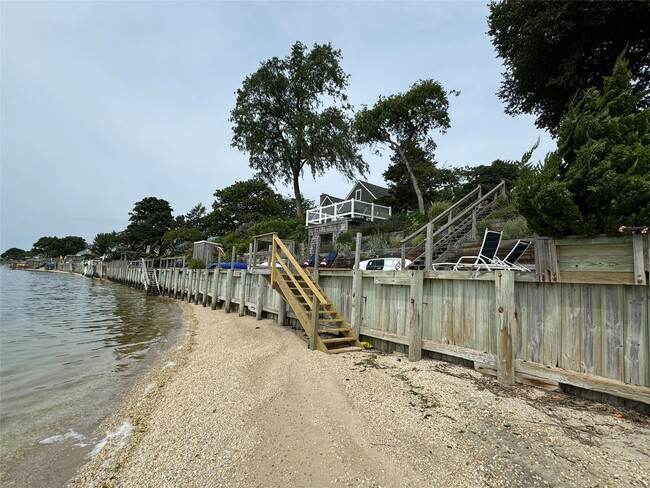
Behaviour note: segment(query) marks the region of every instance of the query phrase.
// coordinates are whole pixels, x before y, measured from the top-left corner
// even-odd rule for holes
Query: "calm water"
[[[50,487],[63,485],[88,458],[107,433],[99,430],[99,423],[110,415],[142,372],[172,342],[172,338],[183,329],[180,309],[171,301],[145,296],[144,292],[108,282],[60,273],[32,272],[0,268],[0,481],[3,487],[12,486]]]

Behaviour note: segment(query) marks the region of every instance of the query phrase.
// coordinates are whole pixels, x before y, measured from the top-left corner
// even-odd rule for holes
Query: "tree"
[[[0,256],[3,260],[22,260],[26,258],[29,253],[27,251],[14,247],[7,250],[3,253]]]
[[[436,129],[443,133],[450,127],[448,112],[449,105],[447,94],[438,82],[431,80],[421,80],[412,85],[408,92],[387,97],[381,97],[371,110],[365,107],[356,115],[354,122],[354,129],[359,143],[371,146],[385,144],[389,146],[404,164],[410,176],[420,212],[424,213],[425,209],[421,186],[407,153],[406,148],[419,148],[423,152],[434,153],[436,144],[430,132]],[[452,90],[453,95],[459,93]]]
[[[504,76],[498,95],[506,104],[506,113],[513,115],[525,113],[536,115],[536,127],[548,129],[555,136],[563,118],[567,115],[569,104],[573,98],[581,96],[589,87],[601,85],[603,78],[609,74],[619,54],[626,48],[636,91],[647,91],[639,107],[647,107],[650,103],[650,8],[649,1],[542,1],[507,0],[490,2],[489,32],[499,57],[504,60],[505,69]]]
[[[451,197],[453,188],[458,182],[458,177],[455,170],[437,167],[433,158],[419,147],[411,147],[404,150],[421,189],[423,199],[428,205],[437,200]],[[383,174],[384,179],[389,185],[389,194],[381,199],[379,203],[392,207],[393,212],[403,212],[418,209],[417,197],[414,192],[412,179],[406,166],[398,155],[394,154],[391,158],[391,163]]]
[[[487,165],[480,165],[473,167],[466,167],[461,170],[464,174],[465,183],[459,188],[456,197],[462,197],[474,190],[478,185],[482,186],[484,190],[491,190],[499,184],[504,179],[510,188],[521,175],[521,163],[517,161],[505,161],[498,159]]]
[[[135,249],[146,250],[148,246],[153,247],[160,244],[165,233],[171,229],[173,221],[172,209],[170,205],[166,200],[153,197],[147,197],[135,203],[129,219],[130,223],[127,227],[123,234],[123,241],[126,246],[131,249]]]
[[[278,218],[290,219],[295,215],[296,209],[294,200],[284,197],[276,192],[265,182],[259,178],[254,178],[249,180],[238,182],[223,189],[214,191],[215,200],[212,206],[212,212],[208,217],[210,235],[223,235],[236,230],[243,224],[252,224],[264,220]]]
[[[202,240],[206,237],[199,229],[192,227],[181,227],[168,231],[163,237],[160,248],[160,255],[172,255],[181,253],[190,248],[194,242]]]
[[[109,253],[112,249],[118,245],[119,241],[119,237],[117,232],[113,231],[109,233],[98,233],[95,237],[92,244],[91,243],[90,249],[94,254],[99,256],[103,256]]]
[[[568,115],[561,125],[558,134],[558,149],[547,157],[543,165],[524,168],[524,174],[516,186],[516,202],[520,211],[526,218],[531,229],[538,233],[556,237],[572,234],[589,236],[605,233],[615,234],[621,225],[647,225],[650,220],[650,109],[637,110],[643,94],[632,90],[632,74],[627,68],[627,63],[622,56],[617,60],[612,76],[606,77],[602,92],[596,88],[589,88],[582,98],[570,106]]]
[[[296,204],[296,216],[303,217],[303,205],[299,182],[307,167],[314,178],[333,168],[339,171],[348,179],[353,179],[356,173],[364,174],[367,168],[357,151],[352,135],[348,113],[351,109],[344,91],[348,84],[348,77],[340,67],[341,53],[329,44],[315,44],[310,52],[302,43],[298,42],[292,46],[291,55],[283,59],[275,57],[261,64],[260,68],[244,80],[242,88],[238,89],[236,105],[232,111],[230,121],[233,125],[232,146],[249,153],[249,165],[269,182],[292,185]]]
[[[40,238],[33,244],[33,248],[31,252],[34,255],[43,254],[49,257],[55,257],[75,254],[87,248],[88,246],[86,242],[82,237],[74,236],[67,236],[63,238],[45,236]]]
[[[184,217],[184,227],[196,229],[203,234],[207,232],[208,225],[207,220],[207,211],[206,207],[202,204],[198,202]]]

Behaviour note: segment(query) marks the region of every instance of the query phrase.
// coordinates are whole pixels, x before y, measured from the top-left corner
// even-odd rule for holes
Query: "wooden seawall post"
[[[495,272],[495,309],[497,329],[497,380],[501,383],[507,385],[513,385],[515,382],[515,358],[513,334],[516,330],[516,323],[519,319],[516,311],[514,290],[515,288],[515,272],[508,270],[499,270]]]

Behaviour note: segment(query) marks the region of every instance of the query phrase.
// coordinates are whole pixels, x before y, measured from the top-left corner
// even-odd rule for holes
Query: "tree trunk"
[[[418,203],[418,209],[421,213],[425,213],[424,203],[417,179],[407,158],[401,146],[397,144],[393,144],[394,149],[397,151],[400,157],[404,163],[411,178],[413,186],[416,196]]]
[[[299,179],[300,173],[293,171],[293,185],[294,195],[296,202],[296,218],[303,218],[304,214],[301,195],[299,184]]]

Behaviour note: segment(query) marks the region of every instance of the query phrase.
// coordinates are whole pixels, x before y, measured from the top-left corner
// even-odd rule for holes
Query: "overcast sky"
[[[450,99],[451,130],[438,137],[437,161],[449,167],[488,164],[496,159],[518,159],[541,137],[541,144],[533,159],[539,160],[555,146],[548,134],[535,128],[532,116],[509,117],[497,95],[503,69],[487,34],[488,2],[349,2],[152,2],[17,2],[1,1],[0,5],[1,35],[1,116],[0,125],[1,187],[0,252],[16,247],[28,250],[41,236],[81,236],[91,243],[97,233],[124,230],[134,203],[149,195],[169,201],[176,215],[185,214],[199,202],[210,210],[215,190],[252,177],[246,155],[230,147],[231,129],[228,119],[235,102],[234,92],[267,58],[287,56],[296,40],[310,46],[329,42],[342,52],[342,68],[351,76],[348,94],[353,106],[373,105],[379,97],[404,92],[418,79],[436,79],[448,90],[459,90],[461,95]],[[345,197],[352,185],[339,174],[331,171],[316,182],[307,174],[300,184],[305,197],[317,201],[320,192]],[[388,151],[383,157],[366,157],[371,169],[366,181],[384,186],[382,174],[391,159]],[[291,195],[291,189],[278,186],[279,193]]]

